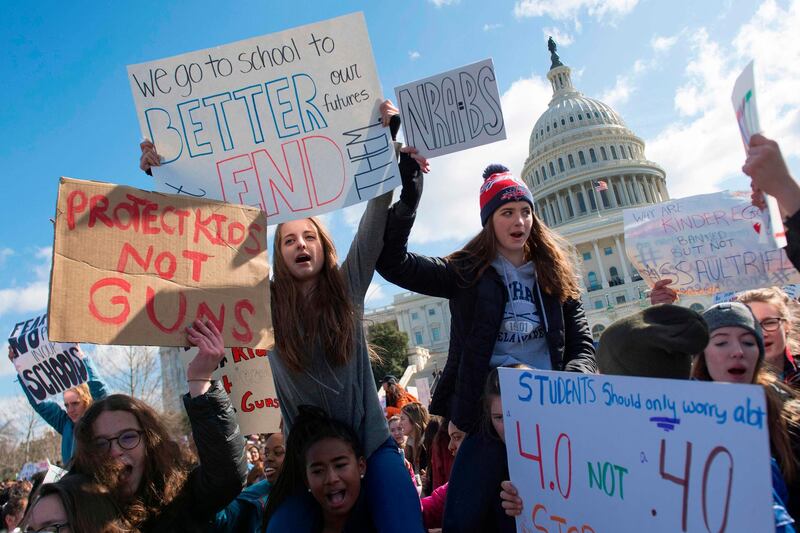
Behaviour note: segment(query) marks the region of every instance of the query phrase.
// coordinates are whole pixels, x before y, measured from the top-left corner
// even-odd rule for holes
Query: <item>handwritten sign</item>
[[[231,348],[213,374],[213,379],[219,380],[231,399],[231,402],[236,412],[242,434],[280,432],[281,412],[266,349]],[[197,353],[197,348],[182,350],[180,356],[185,368]]]
[[[625,242],[627,255],[644,279],[651,287],[658,280],[668,278],[674,281],[671,287],[683,294],[707,294],[800,282],[800,275],[792,265],[783,250],[759,239],[759,233],[764,231],[759,209],[751,205],[749,193],[725,191],[677,199],[658,204],[624,210]]]
[[[739,385],[511,369],[499,369],[510,476],[525,504],[522,515],[517,518],[518,532],[551,531],[576,531],[581,533],[686,532],[728,531],[769,531],[773,528],[769,439],[764,392],[760,386]]]
[[[399,172],[389,130],[380,125],[381,91],[363,15],[357,13],[290,30],[128,67],[129,79],[143,136],[153,141],[164,162],[153,170],[158,190],[260,207],[272,224],[334,210],[378,196],[400,185]]]
[[[83,354],[78,345],[50,342],[48,338],[47,314],[16,323],[9,336],[9,345],[14,353],[13,363],[19,376],[20,381],[38,404],[50,397],[56,396],[87,381],[88,374],[83,361]]]
[[[714,294],[713,303],[715,304],[725,302],[731,302],[736,300],[740,292],[734,291],[728,291],[724,292],[721,292]],[[800,292],[800,285],[796,284],[790,284],[779,288],[784,291],[790,299],[795,300]]]
[[[36,462],[29,462],[25,463],[20,471],[17,475],[17,480],[30,480],[36,473],[41,472],[47,472],[51,465],[48,460],[44,460]]]
[[[492,60],[487,59],[479,62],[397,87],[395,91],[402,119],[406,144],[417,148],[421,154],[429,158],[447,154],[502,140],[506,138],[498,88]]]
[[[754,75],[754,62],[750,61],[735,82],[732,94],[732,102],[737,121],[744,146],[745,152],[749,152],[749,147],[751,136],[762,131],[760,125],[757,108]],[[778,204],[774,197],[763,193],[767,209],[763,216],[763,224],[768,228],[762,233],[761,243],[771,239],[775,247],[782,248],[786,246],[787,242]]]
[[[62,178],[59,189],[55,228],[54,259],[49,301],[50,338],[54,340],[123,345],[183,346],[187,344],[185,329],[196,319],[210,319],[223,335],[226,346],[267,347],[272,341],[266,244],[266,220],[262,212],[254,208],[180,196],[148,192],[128,187]]]

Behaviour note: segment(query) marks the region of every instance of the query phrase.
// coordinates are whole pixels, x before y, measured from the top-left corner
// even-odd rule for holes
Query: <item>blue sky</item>
[[[508,141],[433,160],[411,245],[423,253],[442,255],[454,250],[479,229],[477,191],[484,165],[502,161],[518,173],[525,159],[531,126],[546,108],[551,92],[545,77],[549,62],[545,36],[555,35],[562,61],[573,68],[573,79],[579,91],[615,106],[632,130],[647,142],[646,155],[666,168],[668,186],[673,197],[727,188],[746,188],[748,181],[738,172],[744,158],[729,100],[734,78],[752,57],[757,60],[757,84],[763,128],[781,141],[795,175],[800,171],[800,46],[792,33],[800,26],[800,1],[729,1],[581,0],[435,1],[416,0],[403,2],[272,2],[263,1],[215,2],[43,2],[7,5],[0,22],[2,111],[0,125],[7,139],[0,147],[0,162],[7,190],[0,228],[0,330],[10,331],[14,323],[46,308],[53,216],[59,175],[153,188],[151,179],[138,170],[139,129],[126,75],[126,66],[260,35],[356,11],[364,11],[385,96],[393,93],[394,86],[488,57],[494,58],[507,126]],[[326,217],[340,250],[346,250],[362,207],[353,207]],[[386,305],[398,290],[376,277],[367,306]],[[10,364],[3,357],[0,366],[0,397],[17,393]]]

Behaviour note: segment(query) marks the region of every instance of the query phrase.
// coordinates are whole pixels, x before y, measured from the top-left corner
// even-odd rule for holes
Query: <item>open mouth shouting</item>
[[[326,493],[325,497],[329,508],[334,511],[339,509],[343,507],[346,502],[347,490],[345,489],[337,490]]]

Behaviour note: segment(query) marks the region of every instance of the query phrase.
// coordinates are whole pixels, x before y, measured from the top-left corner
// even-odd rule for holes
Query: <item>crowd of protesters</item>
[[[581,301],[577,275],[568,245],[535,215],[530,189],[502,165],[490,165],[484,170],[478,196],[482,229],[467,245],[445,257],[428,257],[407,250],[429,163],[412,147],[396,146],[403,185],[396,203],[389,192],[369,202],[344,260],[340,263],[331,237],[320,220],[313,217],[279,224],[274,235],[271,299],[275,344],[269,355],[283,421],[281,432],[243,437],[228,395],[212,375],[225,353],[222,337],[213,323],[197,321],[186,331],[187,344],[199,347],[186,372],[188,393],[183,397],[194,447],[191,453],[169,433],[156,411],[136,397],[109,393],[87,358],[88,384],[64,392],[64,408],[52,401],[31,404],[62,437],[62,462],[69,473],[54,483],[6,482],[0,494],[1,528],[10,531],[93,532],[149,531],[388,532],[442,531],[459,532],[515,531],[514,518],[526,505],[509,479],[498,367],[512,367],[761,385],[766,393],[776,529],[793,532],[793,516],[800,516],[800,410],[797,395],[800,316],[795,302],[778,288],[749,290],[700,314],[674,304],[678,295],[664,279],[650,292],[653,305],[606,328],[596,351]],[[452,319],[448,359],[429,405],[423,405],[391,375],[381,379],[386,405],[381,406],[363,326],[364,298],[375,271],[402,288],[449,299]],[[762,191],[776,196],[787,221],[790,260],[800,265],[800,188],[790,176],[775,142],[755,135],[743,171],[752,177],[754,205],[762,205]],[[395,138],[399,125],[398,111],[388,100],[381,105],[382,120]],[[146,171],[160,163],[155,145],[145,140],[139,165]]]

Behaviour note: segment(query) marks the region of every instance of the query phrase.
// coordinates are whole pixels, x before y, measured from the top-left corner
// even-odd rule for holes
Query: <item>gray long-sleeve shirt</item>
[[[388,429],[378,397],[367,348],[362,319],[365,295],[373,276],[375,265],[383,247],[383,237],[387,214],[392,198],[391,191],[369,201],[346,258],[341,267],[355,311],[356,321],[354,336],[355,352],[346,365],[334,366],[329,363],[321,347],[315,345],[307,367],[303,372],[294,372],[287,367],[275,351],[270,351],[269,358],[284,423],[284,431],[288,434],[298,413],[298,407],[305,404],[321,407],[332,417],[350,425],[358,435],[367,457],[389,438]]]

